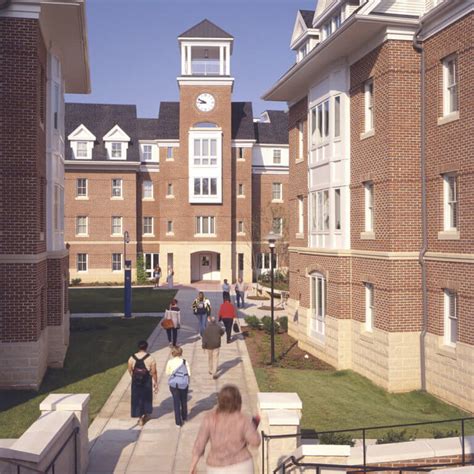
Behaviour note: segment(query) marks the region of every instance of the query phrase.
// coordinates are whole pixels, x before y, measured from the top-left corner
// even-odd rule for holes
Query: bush
[[[352,448],[355,444],[355,441],[353,439],[351,434],[347,433],[325,433],[327,434],[322,434],[318,436],[320,444],[327,445],[350,445]]]
[[[81,282],[82,281],[81,278],[73,278],[71,281],[71,286],[78,286]]]
[[[247,316],[246,318],[245,316],[245,321],[249,327],[253,329],[257,329],[260,327],[260,323],[259,319],[255,316]]]
[[[265,332],[266,332],[271,335],[271,317],[269,316],[264,316],[261,320],[261,324]],[[280,329],[280,325],[278,321],[276,319],[274,322],[274,327],[276,333]]]
[[[288,318],[287,316],[283,316],[279,318],[278,317],[278,322],[282,331],[285,332],[289,331],[288,330]]]
[[[433,430],[433,438],[438,439],[442,438],[459,437],[460,435],[458,430],[454,429],[449,429],[445,431],[436,429],[437,430]]]
[[[416,432],[412,435],[409,434],[406,429],[398,432],[391,429],[380,438],[377,439],[376,444],[383,444],[413,441],[416,439]]]
[[[274,272],[274,281],[277,282],[281,282],[288,283],[288,273],[277,269],[275,269]],[[265,284],[265,286],[270,283],[271,279],[271,272],[269,271],[259,275],[258,280],[258,282]]]
[[[142,253],[138,253],[137,256],[136,264],[137,272],[137,283],[140,284],[144,284],[148,283],[148,278],[145,269],[144,259]]]

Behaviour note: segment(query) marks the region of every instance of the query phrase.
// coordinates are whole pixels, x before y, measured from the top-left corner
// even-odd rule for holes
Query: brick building
[[[199,280],[234,281],[241,275],[248,282],[259,272],[269,269],[269,252],[263,239],[272,228],[286,238],[288,175],[288,116],[284,111],[268,111],[255,121],[251,102],[232,102],[234,78],[230,75],[234,37],[206,19],[179,36],[182,69],[178,79],[180,102],[161,102],[157,119],[137,118],[135,105],[66,104],[66,187],[65,235],[70,247],[70,276],[85,281],[123,281],[124,231],[129,233],[130,242],[126,245],[127,259],[131,258],[135,272],[138,254],[143,255],[145,270],[150,278],[155,265],[161,266],[165,278],[168,267],[173,267],[175,282],[184,284]],[[286,266],[282,252],[279,265]]]
[[[289,189],[290,300],[291,310],[290,333],[297,338],[301,347],[339,368],[352,368],[392,392],[422,388],[467,410],[474,411],[473,254],[473,164],[474,91],[473,17],[474,1],[378,0],[319,0],[315,11],[298,11],[291,43],[297,62],[265,95],[265,99],[285,101],[289,104],[290,182],[298,184]]]
[[[0,314],[0,388],[38,388],[47,367],[62,367],[69,339],[68,286],[68,252],[64,243],[63,220],[64,174],[64,92],[89,93],[88,55],[84,5],[83,0],[65,1],[60,3],[35,1],[24,2],[15,0],[0,3],[0,77],[2,106],[0,112]]]

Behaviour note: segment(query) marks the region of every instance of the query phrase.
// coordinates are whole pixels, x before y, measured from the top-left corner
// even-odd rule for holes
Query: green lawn
[[[71,288],[69,291],[69,305],[71,313],[121,313],[124,309],[123,296],[124,292],[123,288]],[[133,288],[132,293],[132,312],[162,312],[168,307],[171,300],[175,295],[178,290],[169,290],[165,289],[153,290],[153,288]]]
[[[323,431],[370,426],[410,423],[465,417],[470,415],[440,401],[432,396],[420,391],[401,394],[391,394],[378,387],[367,379],[351,371],[329,371],[259,368],[255,369],[260,390],[265,391],[297,392],[303,402],[302,429],[308,432],[315,431]],[[407,431],[416,437],[433,437],[434,431],[439,430],[445,433],[449,430],[457,429],[460,433],[460,424],[420,426]],[[375,438],[389,431],[385,429],[377,432],[372,431],[367,434],[367,438]],[[469,422],[466,431],[474,433],[474,422]],[[360,431],[352,436],[361,438]]]
[[[27,391],[0,391],[0,438],[15,438],[20,436],[39,415],[39,403],[50,393],[91,393],[90,420],[96,416],[125,371],[128,358],[135,351],[137,342],[148,337],[159,322],[157,318],[144,317],[128,320],[117,318],[88,318],[71,319],[71,333],[70,344],[63,369],[49,369],[45,377],[39,392]]]

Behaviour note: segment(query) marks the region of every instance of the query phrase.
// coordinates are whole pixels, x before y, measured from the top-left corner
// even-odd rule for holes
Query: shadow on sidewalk
[[[234,357],[236,358],[227,361],[221,364],[218,369],[217,375],[220,377],[225,373],[242,362],[242,361],[241,357]]]
[[[217,404],[217,393],[213,393],[206,397],[207,398],[199,399],[197,402],[191,409],[188,415],[188,420],[190,420],[197,416],[200,413],[213,409]],[[190,399],[192,400],[192,390],[191,395]]]

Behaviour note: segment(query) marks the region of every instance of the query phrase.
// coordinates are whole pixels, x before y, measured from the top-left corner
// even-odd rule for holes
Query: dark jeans
[[[244,294],[246,294],[242,291],[236,291],[236,304],[238,308],[243,307],[244,307]]]
[[[177,339],[178,329],[176,328],[169,328],[171,329],[166,329],[168,341],[169,341],[170,344],[172,342],[175,347],[177,344]]]
[[[230,342],[231,340],[232,327],[234,319],[232,318],[222,318],[222,321],[225,327],[227,342]]]
[[[187,418],[188,413],[187,410],[187,403],[188,387],[184,389],[174,388],[176,387],[170,387],[170,389],[173,399],[175,418],[176,425],[181,426]]]
[[[208,316],[206,312],[204,313],[197,313],[197,317],[199,322],[199,331],[201,338],[207,326],[207,318]]]
[[[223,291],[223,301],[226,301],[227,298],[230,302],[230,292],[226,291]]]

